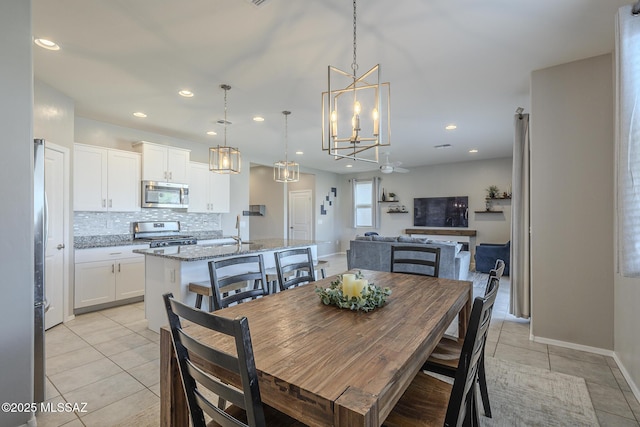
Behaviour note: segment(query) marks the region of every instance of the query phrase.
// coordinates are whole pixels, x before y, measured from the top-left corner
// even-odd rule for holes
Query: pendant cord
[[[352,66],[351,66],[353,71],[354,79],[356,78],[356,72],[358,68],[358,66],[356,58],[357,45],[356,41],[357,37],[356,30],[356,0],[353,0],[353,61]]]
[[[227,94],[228,88],[224,87],[225,94],[224,97],[224,145],[226,148],[227,144]]]

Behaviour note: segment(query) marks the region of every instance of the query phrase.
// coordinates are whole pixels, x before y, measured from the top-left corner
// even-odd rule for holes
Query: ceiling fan
[[[410,172],[409,170],[404,168],[398,167],[403,163],[398,161],[394,162],[389,162],[389,152],[384,153],[386,158],[385,162],[379,168],[382,174],[389,174],[393,172],[404,173]]]

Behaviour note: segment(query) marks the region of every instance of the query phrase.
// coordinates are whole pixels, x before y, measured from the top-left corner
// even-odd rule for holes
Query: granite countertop
[[[205,260],[236,255],[243,255],[260,252],[315,245],[316,241],[298,240],[291,240],[279,238],[272,238],[268,239],[260,239],[248,242],[243,242],[240,246],[235,243],[227,244],[213,244],[176,246],[161,248],[137,249],[132,252],[146,255],[155,256],[189,262],[190,261],[196,261]]]
[[[121,234],[117,235],[102,235],[80,236],[74,236],[74,249],[83,249],[122,246],[143,245],[148,245],[148,242],[138,240],[134,240],[132,234]],[[204,231],[184,232],[184,235],[192,236],[199,240],[209,240],[225,238],[229,236],[223,236],[222,231],[217,231]]]

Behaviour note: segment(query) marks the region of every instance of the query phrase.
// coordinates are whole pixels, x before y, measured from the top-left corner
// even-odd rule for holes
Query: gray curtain
[[[530,153],[529,122],[529,114],[515,114],[515,130],[513,152],[512,197],[512,210],[510,258],[510,274],[511,288],[510,313],[516,317],[525,318],[530,318],[530,239],[529,170]]]
[[[616,80],[617,102],[616,106],[617,172],[617,218],[618,268],[621,275],[628,277],[640,277],[640,214],[640,184],[638,173],[640,166],[640,57],[640,15],[632,15],[630,5],[619,9],[616,21]]]

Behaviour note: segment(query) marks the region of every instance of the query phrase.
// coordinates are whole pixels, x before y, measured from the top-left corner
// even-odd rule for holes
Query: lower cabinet
[[[75,289],[74,308],[82,308],[144,295],[145,281],[145,262],[144,255],[132,253],[132,250],[149,247],[145,246],[129,246],[75,250]]]

